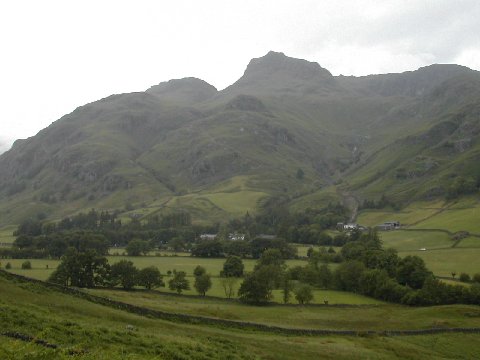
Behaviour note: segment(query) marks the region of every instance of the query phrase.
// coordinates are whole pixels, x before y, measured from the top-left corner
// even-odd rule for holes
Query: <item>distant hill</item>
[[[341,200],[346,192],[359,200],[377,198],[384,194],[401,204],[411,200],[444,195],[447,187],[458,174],[480,178],[479,155],[480,76],[478,72],[456,65],[432,65],[410,72],[359,77],[334,76],[315,62],[291,58],[281,53],[270,52],[263,57],[251,60],[242,78],[221,92],[202,80],[191,78],[172,80],[153,86],[144,92],[114,95],[77,108],[31,138],[16,142],[11,150],[0,156],[0,225],[15,223],[26,217],[41,216],[55,218],[84,209],[121,209],[147,216],[152,213],[182,209],[190,211],[198,221],[218,221],[258,209],[268,198],[281,196],[295,208],[307,206],[322,207],[327,200]]]
[[[10,148],[10,141],[4,138],[0,138],[0,154],[4,153],[6,151]]]

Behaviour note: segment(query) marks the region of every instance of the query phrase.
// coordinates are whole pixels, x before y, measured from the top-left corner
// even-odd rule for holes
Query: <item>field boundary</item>
[[[6,337],[21,341],[34,343],[34,344],[42,346],[46,348],[54,349],[58,349],[59,347],[58,345],[50,343],[45,340],[36,338],[31,336],[16,332],[7,331],[5,332],[0,332],[0,335]]]
[[[133,289],[128,292],[148,293],[168,297],[188,298],[199,299],[212,300],[230,303],[242,304],[238,298],[229,298],[207,295],[206,296],[190,294],[180,294],[172,292],[164,292],[153,289],[150,290],[146,289]],[[340,308],[369,308],[382,306],[382,304],[375,303],[367,304],[350,304],[340,303],[328,304],[317,303],[303,304],[287,303],[287,304],[271,301],[262,306],[298,307],[302,308],[307,307],[317,307]],[[116,288],[94,287],[93,290],[99,289],[100,290],[105,290],[123,292],[127,291],[122,288]]]
[[[0,270],[0,275],[7,279],[14,279],[23,282],[38,284],[97,304],[124,311],[145,317],[175,322],[185,323],[195,325],[208,325],[231,329],[257,331],[295,336],[324,336],[328,335],[347,336],[371,336],[375,335],[384,336],[401,336],[424,335],[447,333],[480,333],[480,328],[437,328],[405,330],[348,330],[316,329],[288,328],[258,323],[237,321],[176,313],[161,311],[134,305],[90,294],[74,288],[69,288],[39,280],[29,278],[19,275]]]

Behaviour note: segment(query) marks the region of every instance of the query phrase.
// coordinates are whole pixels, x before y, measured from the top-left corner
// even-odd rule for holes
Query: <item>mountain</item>
[[[377,198],[385,193],[400,203],[416,198],[442,196],[455,175],[476,176],[480,149],[478,145],[480,96],[480,77],[478,72],[456,65],[432,65],[410,72],[359,77],[334,76],[317,63],[288,57],[282,53],[271,52],[249,62],[243,77],[221,92],[201,79],[189,78],[171,80],[151,87],[144,92],[114,95],[77,108],[31,138],[16,142],[11,149],[0,156],[0,225],[15,223],[26,217],[45,216],[52,219],[93,207],[101,209],[121,209],[147,216],[151,213],[187,209],[199,221],[217,221],[254,211],[272,196],[281,197],[294,206],[323,206],[327,200],[339,200],[343,193],[353,193],[358,198]],[[332,192],[332,184],[341,184]]]

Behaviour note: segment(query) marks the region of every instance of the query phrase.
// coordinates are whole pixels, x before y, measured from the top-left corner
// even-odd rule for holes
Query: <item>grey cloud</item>
[[[317,14],[319,20],[323,25],[318,26],[310,35],[297,43],[296,48],[303,52],[308,53],[316,48],[334,43],[340,46],[377,47],[388,49],[395,54],[403,53],[415,56],[419,54],[429,54],[435,62],[451,62],[465,49],[480,46],[479,36],[480,32],[480,2],[476,0],[465,0],[451,1],[447,0],[427,1],[415,1],[395,0],[389,2],[389,9],[381,15],[371,18],[359,12],[357,8],[344,6],[350,2],[342,2],[344,10],[341,15],[337,14],[323,18],[319,8],[313,9]]]

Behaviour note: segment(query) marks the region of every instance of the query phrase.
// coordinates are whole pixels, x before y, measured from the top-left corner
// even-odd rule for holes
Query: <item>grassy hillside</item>
[[[96,304],[32,284],[13,282],[0,276],[2,293],[0,317],[2,324],[2,332],[16,332],[57,345],[58,349],[48,349],[41,345],[0,336],[0,355],[6,359],[28,358],[33,359],[59,359],[72,358],[67,354],[76,353],[75,358],[84,359],[238,359],[311,359],[321,354],[326,359],[351,359],[352,357],[376,359],[405,359],[472,358],[480,351],[476,334],[445,334],[398,337],[348,337],[331,336],[317,337],[287,336],[248,330],[232,330],[202,325],[191,325],[143,317]],[[460,315],[464,313],[474,314],[478,309],[458,306],[427,309],[423,312],[401,315],[401,308],[397,314],[396,319],[407,317],[413,320],[413,324],[429,323],[460,324],[467,326],[478,326],[477,318]],[[339,319],[341,323],[329,322],[330,327],[342,327],[341,322],[352,318],[348,310]],[[337,310],[331,313],[329,308],[322,316],[332,317]],[[377,314],[370,319],[377,321],[382,318]],[[338,315],[344,309],[338,309]]]

